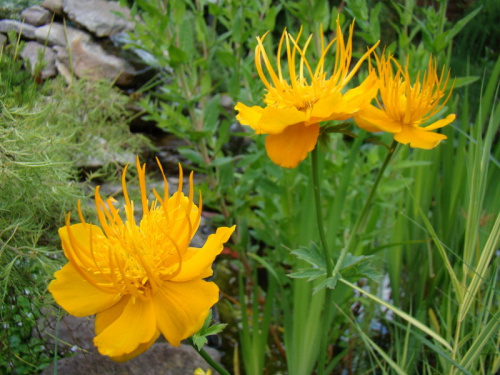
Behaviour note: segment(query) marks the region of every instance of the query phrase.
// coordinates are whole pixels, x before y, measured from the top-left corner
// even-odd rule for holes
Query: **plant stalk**
[[[199,349],[196,346],[192,340],[191,336],[188,340],[191,345],[202,358],[211,366],[212,366],[215,371],[222,375],[232,375],[226,370],[209,355],[203,348]]]
[[[376,177],[375,181],[365,202],[361,212],[356,221],[347,242],[346,246],[344,246],[333,270],[331,277],[335,278],[338,274],[342,266],[344,260],[346,256],[356,243],[355,241],[358,237],[358,232],[364,224],[366,220],[368,211],[370,207],[380,181],[389,163],[397,148],[398,142],[393,140],[385,159]]]
[[[320,182],[319,178],[318,163],[319,144],[318,143],[312,152],[312,175],[317,225],[320,238],[321,246],[325,260],[327,276],[332,273],[332,260],[329,252],[324,229],[321,206]],[[324,329],[321,336],[321,341],[319,351],[318,364],[317,371],[318,375],[323,375],[325,372],[325,364],[327,356],[329,318],[328,314],[330,306],[332,302],[333,290],[326,288],[325,295],[325,300],[323,308],[323,314],[322,318],[324,326]]]

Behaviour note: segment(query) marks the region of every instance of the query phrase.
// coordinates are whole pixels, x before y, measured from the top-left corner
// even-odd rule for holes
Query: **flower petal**
[[[347,112],[354,113],[365,107],[370,104],[371,100],[377,95],[378,87],[378,82],[377,78],[375,74],[370,74],[362,83],[362,84],[355,88],[347,91],[342,98],[345,100],[347,109],[343,111]]]
[[[282,133],[269,135],[267,136],[265,145],[267,153],[270,159],[276,164],[286,168],[294,168],[303,160],[307,157],[308,152],[312,151],[316,145],[319,134],[319,124],[314,124],[307,126],[303,124],[299,124],[286,128]]]
[[[189,248],[183,256],[181,272],[170,280],[174,282],[181,282],[208,277],[212,275],[213,273],[211,266],[217,255],[220,254],[223,249],[223,244],[228,241],[229,238],[234,231],[235,227],[221,227],[217,229],[216,233],[209,236],[205,244],[201,249],[197,248]]]
[[[156,291],[153,296],[155,310],[158,328],[169,343],[174,346],[179,346],[181,341],[189,337],[200,330],[204,323],[210,309],[218,300],[219,296],[219,289],[215,283],[201,280],[195,280],[181,283],[173,282],[165,282],[164,286]]]
[[[50,284],[48,288],[57,303],[65,309],[70,314],[78,317],[82,317],[95,314],[112,306],[118,302],[119,296],[117,293],[107,293],[98,288],[83,278],[72,263],[67,263],[63,268],[54,274],[55,278]],[[99,282],[98,276],[92,275],[93,279]],[[107,281],[103,279],[103,284]]]
[[[341,109],[344,103],[341,92],[335,92],[325,97],[320,99],[315,103],[311,112],[311,121],[321,122],[330,117],[332,113]]]
[[[374,132],[384,131],[394,133],[401,131],[402,126],[400,122],[394,120],[390,117],[384,111],[377,108],[371,105],[369,105],[358,112],[353,118],[356,124],[361,128],[367,131]]]
[[[91,248],[91,237],[95,243],[98,239],[104,239],[105,236],[101,228],[95,225],[90,224],[78,223],[68,227],[66,226],[62,227],[57,231],[61,239],[62,247],[67,258],[72,259],[80,266],[84,264],[93,263]],[[76,257],[71,257],[72,253],[76,255]]]
[[[99,332],[94,339],[94,343],[101,354],[109,356],[113,359],[122,360],[129,357],[133,353],[139,354],[147,349],[154,341],[158,333],[154,305],[151,299],[145,300],[126,295],[115,305],[101,314],[96,315],[96,332]]]
[[[455,120],[456,116],[455,114],[449,114],[445,119],[441,119],[428,126],[427,125],[424,129],[427,131],[433,130],[444,127]]]
[[[409,143],[411,147],[418,148],[427,149],[431,149],[435,147],[443,140],[447,138],[445,135],[439,133],[429,132],[424,129],[416,127],[410,126],[404,126],[400,132],[394,134],[394,139],[400,143],[405,144]]]
[[[256,106],[249,107],[240,102],[235,106],[235,110],[239,112],[236,116],[237,119],[241,124],[249,126],[256,130],[257,129],[257,125],[260,120],[262,116],[263,108]]]
[[[303,122],[306,120],[306,116],[305,112],[301,111],[294,107],[283,108],[269,107],[269,106],[264,109],[258,125],[255,129],[257,134],[278,134],[283,132],[287,128]]]

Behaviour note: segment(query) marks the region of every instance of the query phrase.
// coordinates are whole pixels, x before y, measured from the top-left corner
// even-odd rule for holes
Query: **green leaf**
[[[168,46],[168,51],[171,65],[173,66],[181,64],[187,62],[188,60],[186,53],[181,49],[173,45]]]
[[[299,258],[307,262],[316,268],[322,269],[326,269],[326,266],[324,257],[318,246],[313,242],[311,241],[309,247],[303,247],[290,252]]]
[[[310,281],[317,279],[318,277],[326,275],[326,270],[324,269],[312,268],[307,268],[288,274],[287,276],[291,278],[307,278],[309,282]]]
[[[381,275],[371,268],[370,259],[374,256],[355,256],[349,253],[348,253],[340,270],[340,272],[344,278],[349,279],[355,279],[355,281],[360,278],[366,277],[371,279],[375,281],[379,281],[382,275]]]
[[[212,319],[212,310],[210,310],[209,314],[206,319],[204,325],[200,331],[191,336],[192,342],[200,351],[207,342],[207,338],[206,337],[211,335],[215,335],[221,332],[228,324],[217,324],[210,326],[210,323]]]
[[[461,77],[455,78],[454,82],[449,83],[449,85],[453,84],[453,86],[455,89],[461,87],[469,85],[477,81],[481,77],[477,76],[468,76],[464,77]]]
[[[203,159],[201,155],[198,151],[188,148],[179,148],[178,150],[180,154],[190,161],[194,163],[199,166],[203,166],[204,164]]]
[[[204,109],[203,124],[203,129],[212,133],[213,134],[219,122],[218,118],[220,113],[220,95],[216,95],[208,101]]]

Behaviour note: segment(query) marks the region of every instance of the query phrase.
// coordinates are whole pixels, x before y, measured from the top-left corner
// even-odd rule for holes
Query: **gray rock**
[[[58,73],[62,76],[69,86],[72,82],[72,74],[69,68],[69,63],[65,64],[59,60],[59,54],[56,50],[56,55],[57,57],[55,63],[56,68]],[[54,46],[54,50],[58,49],[62,49],[65,54],[67,60],[68,56],[68,55],[64,48],[59,46]]]
[[[60,359],[57,364],[57,372],[61,374],[70,375],[185,375],[192,375],[195,369],[200,367],[205,370],[209,368],[214,371],[201,357],[192,347],[185,345],[178,347],[173,347],[166,343],[155,343],[148,351],[129,361],[124,363],[117,363],[104,356],[94,353],[82,353],[72,357]],[[211,348],[204,348],[216,361],[220,361],[220,353]],[[54,365],[52,364],[39,375],[52,375],[54,372]]]
[[[72,352],[78,352],[75,356],[64,358],[57,361],[57,372],[66,375],[186,375],[192,375],[195,369],[199,367],[205,370],[210,367],[191,346],[185,345],[174,347],[165,342],[161,342],[162,338],[147,351],[139,356],[125,363],[117,363],[104,356],[100,355],[93,344],[94,332],[94,317],[80,318],[65,315],[57,324],[57,317],[54,311],[46,310],[46,321],[39,322],[40,337],[45,341],[47,347],[54,348],[56,336],[58,340],[58,351],[60,355],[66,356]],[[220,362],[221,353],[212,348],[205,347],[205,349],[215,361]],[[40,375],[52,375],[54,371],[54,363],[43,371]]]
[[[84,41],[91,41],[91,36],[85,32],[69,26],[65,26],[60,23],[52,23],[52,24],[41,26],[35,29],[34,38],[41,43],[45,43],[46,40],[49,45],[54,45],[67,46],[67,39],[70,45],[76,39]]]
[[[6,35],[2,34],[0,34],[0,48],[1,48],[6,44],[8,39]]]
[[[85,28],[97,36],[101,37],[113,35],[123,31],[130,30],[133,28],[133,22],[128,21],[131,17],[129,9],[121,6],[116,1],[94,0],[63,0],[63,10],[71,20]],[[125,18],[119,16],[113,13],[118,12],[122,14]]]
[[[93,338],[95,337],[94,328],[94,316],[90,317],[80,318],[69,315],[63,316],[57,324],[58,317],[54,314],[46,314],[45,320],[39,324],[41,328],[38,336],[49,346],[54,347],[55,343],[55,337],[58,337],[58,352],[64,355],[70,352],[80,351],[87,352],[93,352],[97,353],[97,350],[93,343]]]
[[[78,77],[85,77],[94,80],[99,80],[104,79],[123,87],[132,86],[136,83],[135,78],[137,74],[136,70],[125,60],[119,57],[107,53],[99,44],[91,42],[86,42],[79,39],[75,39],[70,48],[72,56],[73,70],[74,74]]]
[[[42,7],[49,10],[54,13],[60,16],[63,12],[63,5],[62,0],[45,0],[39,5]]]
[[[57,73],[55,63],[56,55],[54,51],[49,47],[48,47],[36,42],[28,41],[20,54],[23,59],[30,62],[29,63],[31,67],[31,72],[33,76],[37,75],[38,64],[42,63],[42,68],[39,72],[39,77],[44,80],[51,77],[56,76]]]
[[[38,26],[44,25],[50,23],[52,19],[52,12],[40,6],[33,6],[26,9],[21,12],[21,16],[27,24]]]
[[[3,19],[5,20],[0,20],[0,33],[4,33],[6,34],[12,30],[16,32],[17,34],[21,33],[22,36],[28,39],[34,39],[35,35],[36,27],[25,23],[13,20]]]

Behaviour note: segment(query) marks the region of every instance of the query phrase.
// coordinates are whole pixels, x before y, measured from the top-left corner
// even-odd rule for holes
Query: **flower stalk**
[[[203,348],[199,349],[198,348],[194,343],[191,337],[188,340],[190,344],[203,359],[216,371],[221,375],[232,375],[226,370],[209,355]]]
[[[359,231],[366,221],[368,211],[371,206],[371,203],[374,197],[382,177],[397,148],[398,144],[397,140],[393,140],[385,159],[376,177],[375,181],[365,202],[361,212],[356,221],[347,242],[346,246],[344,246],[335,265],[330,277],[335,278],[339,274],[344,260],[346,256],[351,250],[355,246]]]
[[[321,187],[319,177],[319,162],[318,158],[319,150],[319,145],[317,145],[311,153],[312,169],[312,175],[317,225],[322,249],[326,267],[327,276],[332,273],[332,261],[329,250],[324,229],[322,212],[321,207]],[[322,320],[325,328],[322,333],[320,347],[318,362],[318,375],[323,375],[325,370],[325,366],[327,351],[329,330],[327,328],[329,325],[328,306],[330,306],[332,302],[332,289],[327,288],[325,292],[325,297]]]

